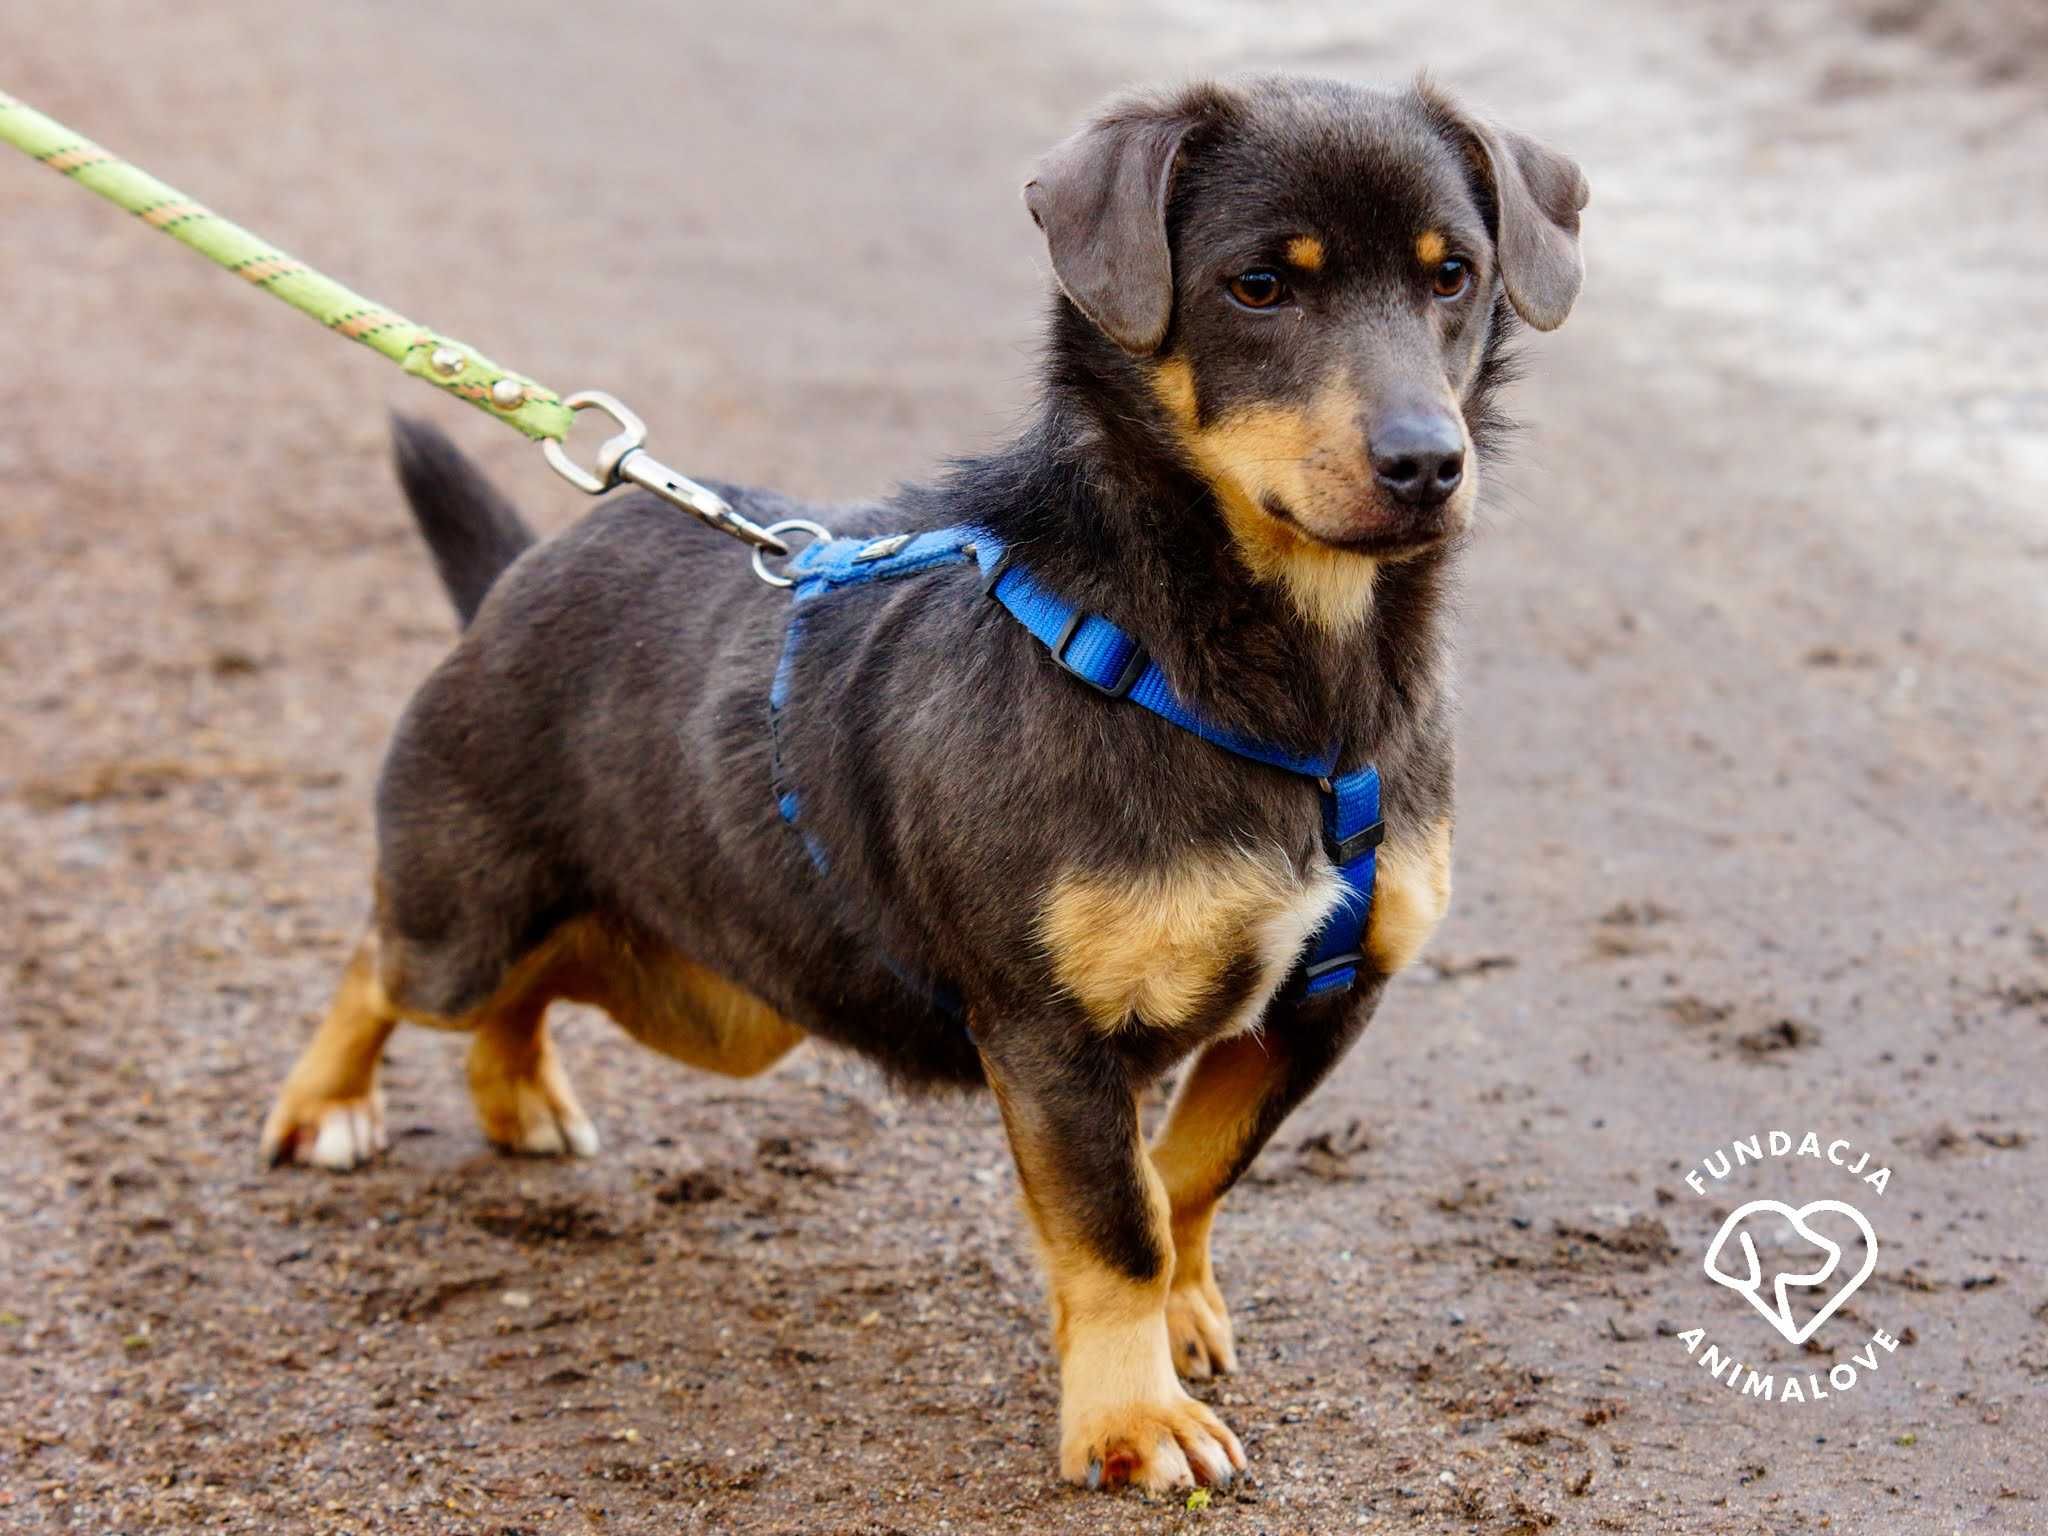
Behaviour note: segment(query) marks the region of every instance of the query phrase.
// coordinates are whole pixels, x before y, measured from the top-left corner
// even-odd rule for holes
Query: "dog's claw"
[[[1139,1399],[1098,1411],[1087,1421],[1068,1425],[1061,1474],[1071,1483],[1094,1491],[1128,1488],[1149,1497],[1182,1494],[1199,1486],[1226,1487],[1245,1462],[1242,1445],[1210,1408],[1177,1389],[1159,1399]]]

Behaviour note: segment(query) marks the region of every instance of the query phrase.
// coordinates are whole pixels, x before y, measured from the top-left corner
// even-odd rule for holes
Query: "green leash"
[[[0,91],[0,138],[340,334],[373,349],[413,375],[454,395],[541,442],[550,465],[579,489],[597,496],[625,481],[641,485],[712,526],[771,554],[789,553],[782,539],[745,519],[713,492],[660,464],[645,452],[646,428],[639,418],[609,395],[591,390],[564,398],[531,379],[500,367],[466,344],[408,320],[327,277],[19,100]],[[562,448],[578,410],[600,409],[622,429],[599,449],[596,472],[577,467]]]

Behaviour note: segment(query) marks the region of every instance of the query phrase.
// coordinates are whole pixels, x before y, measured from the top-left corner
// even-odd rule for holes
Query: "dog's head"
[[[1321,80],[1273,79],[1122,102],[1048,154],[1024,193],[1067,301],[1133,363],[1181,456],[1207,481],[1237,549],[1254,574],[1284,584],[1308,616],[1335,627],[1364,609],[1376,561],[1415,553],[1455,535],[1469,523],[1478,478],[1471,424],[1488,357],[1515,312],[1541,331],[1563,323],[1581,286],[1578,222],[1588,189],[1573,161],[1519,134],[1473,119],[1427,84],[1398,96]]]

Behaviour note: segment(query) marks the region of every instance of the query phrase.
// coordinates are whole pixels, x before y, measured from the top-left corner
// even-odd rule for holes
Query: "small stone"
[[[501,1303],[509,1308],[522,1309],[531,1307],[533,1303],[533,1298],[530,1293],[520,1290],[508,1290],[501,1294]]]

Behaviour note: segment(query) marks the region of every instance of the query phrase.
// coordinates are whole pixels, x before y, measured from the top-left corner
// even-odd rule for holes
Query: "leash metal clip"
[[[758,551],[785,557],[791,549],[776,533],[745,518],[715,492],[661,463],[644,449],[648,433],[644,422],[620,401],[603,391],[587,390],[568,395],[562,403],[573,412],[595,408],[608,416],[622,430],[604,442],[598,451],[595,473],[573,462],[559,439],[545,439],[542,450],[551,468],[578,489],[592,496],[602,495],[625,481],[642,487],[718,531],[741,540]]]

